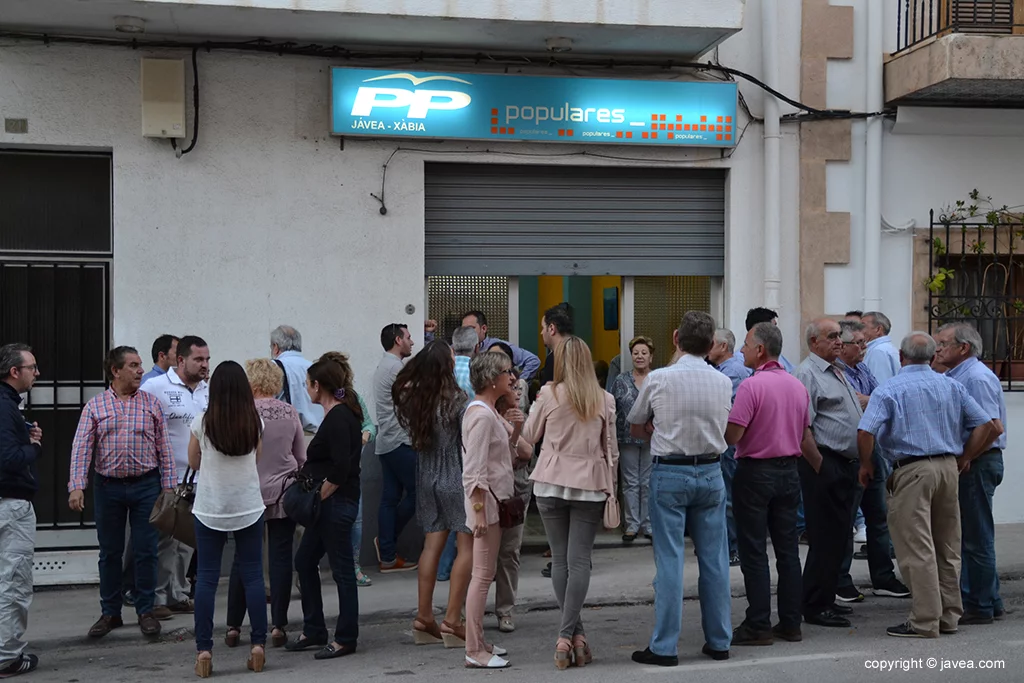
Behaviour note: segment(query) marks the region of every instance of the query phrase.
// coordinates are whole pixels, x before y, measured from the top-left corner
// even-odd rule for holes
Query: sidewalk
[[[603,606],[652,602],[654,570],[652,551],[649,542],[639,541],[630,547],[600,547],[614,539],[604,535],[594,555],[594,568],[587,605]],[[87,639],[84,634],[99,615],[98,590],[96,585],[82,588],[47,590],[36,592],[31,612],[28,639],[37,646],[76,647],[99,644]],[[413,618],[417,599],[416,572],[387,575],[371,572],[373,586],[359,590],[361,621],[366,624]],[[556,608],[550,581],[539,574],[547,561],[537,549],[528,549],[521,560],[518,613]],[[1000,577],[1006,579],[1024,578],[1024,524],[996,526],[996,544]],[[125,628],[116,630],[100,642],[105,646],[126,643],[142,643],[131,609],[125,609]],[[684,572],[684,596],[688,599],[697,598],[698,570],[691,544],[687,541],[688,550]],[[165,638],[191,639],[192,616],[182,615],[163,623]],[[328,571],[323,573],[325,609],[330,624],[337,614],[337,595]],[[221,581],[216,610],[217,634],[221,632],[226,611],[226,580]],[[857,586],[870,587],[866,561],[855,561],[851,569]],[[741,570],[734,567],[731,571],[733,597],[745,595]],[[301,623],[301,609],[296,595],[291,606],[291,631],[298,631]],[[435,606],[445,606],[449,583],[440,583],[435,593]],[[801,556],[806,557],[807,546],[801,546]]]

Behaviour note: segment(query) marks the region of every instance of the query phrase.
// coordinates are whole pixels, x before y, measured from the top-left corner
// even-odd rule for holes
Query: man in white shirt
[[[879,312],[871,311],[863,314],[862,321],[865,327],[864,332],[865,338],[868,342],[867,349],[863,361],[877,381],[879,387],[900,372],[901,366],[899,352],[890,339],[891,323],[887,316]]]
[[[180,482],[184,479],[188,470],[188,448],[191,424],[195,417],[207,408],[209,397],[208,383],[210,355],[207,343],[198,336],[183,336],[177,346],[177,364],[164,375],[149,380],[141,386],[141,390],[153,395],[160,401],[167,421],[167,430]],[[195,611],[189,596],[189,588],[186,576],[193,551],[190,547],[161,532],[158,548],[158,572],[154,616],[162,620],[169,619],[175,614],[187,614]]]
[[[688,526],[699,562],[701,613],[706,642],[701,652],[715,660],[727,659],[732,637],[730,578],[726,515],[726,494],[719,456],[728,448],[724,436],[732,403],[732,381],[703,360],[714,344],[715,322],[706,312],[687,311],[673,339],[682,357],[669,367],[653,371],[645,381],[629,415],[632,437],[650,439],[653,462],[650,485],[650,513],[656,569],[655,590],[656,625],[647,650],[634,652],[633,661],[647,665],[676,666],[683,605],[684,531]]]

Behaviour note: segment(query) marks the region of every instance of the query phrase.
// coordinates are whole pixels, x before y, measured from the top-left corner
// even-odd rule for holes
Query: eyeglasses
[[[514,379],[519,380],[519,375],[518,371],[514,368],[509,368],[505,370],[498,374],[507,374]]]
[[[38,364],[31,364],[33,365],[29,365],[15,366],[19,369],[25,369],[29,370],[34,371],[38,370]]]
[[[866,342],[862,341],[851,341],[849,342],[843,342],[844,345],[854,345],[858,346],[862,348],[866,348]]]
[[[954,341],[943,341],[936,344],[937,348],[948,348],[961,346],[964,344]]]
[[[830,333],[825,337],[829,340],[834,340],[832,341],[839,339],[841,336],[841,332],[836,332]]]

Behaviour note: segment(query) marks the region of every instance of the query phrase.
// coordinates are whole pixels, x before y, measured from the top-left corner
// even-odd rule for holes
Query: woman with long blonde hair
[[[562,617],[554,658],[557,669],[566,669],[574,659],[576,666],[583,666],[593,659],[580,616],[589,586],[591,573],[591,556],[596,535],[602,525],[605,504],[609,495],[615,496],[618,450],[615,429],[615,400],[598,383],[589,346],[581,339],[571,335],[560,342],[553,353],[554,381],[542,389],[523,430],[523,438],[530,442],[543,441],[537,465],[531,477],[534,483],[534,492],[552,552],[552,581]]]

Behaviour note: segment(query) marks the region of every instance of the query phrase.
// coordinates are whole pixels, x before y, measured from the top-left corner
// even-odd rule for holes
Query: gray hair
[[[821,332],[820,323],[823,319],[811,321],[805,329],[805,342],[809,348],[810,347],[812,338],[816,338],[821,336]]]
[[[754,339],[760,344],[764,346],[769,357],[773,359],[778,359],[782,352],[783,342],[783,336],[781,331],[778,326],[770,322],[762,322],[754,325],[751,329]]]
[[[943,332],[951,329],[954,333],[954,339],[957,344],[969,344],[972,355],[977,358],[981,358],[983,354],[983,341],[981,336],[977,329],[971,324],[963,322],[956,322],[942,325],[937,332]]]
[[[852,342],[854,334],[858,332],[863,332],[866,326],[862,322],[854,320],[840,320],[838,322],[841,332],[841,340],[846,343]]]
[[[496,378],[512,366],[512,361],[503,353],[485,353],[477,355],[471,362],[470,371],[470,381],[475,392],[480,393],[484,391],[495,382]]]
[[[734,353],[736,341],[735,336],[732,331],[726,328],[718,328],[715,332],[715,343],[725,343],[728,351]]]
[[[888,335],[891,330],[891,323],[887,316],[880,312],[874,311],[870,311],[863,314],[862,319],[867,318],[873,318],[876,324],[882,327],[884,334]]]
[[[31,347],[22,343],[10,343],[0,347],[0,381],[7,380],[10,376],[11,370],[19,366],[23,361],[23,352],[31,352]]]
[[[714,320],[709,314],[699,311],[688,311],[683,316],[677,332],[678,346],[683,352],[703,357],[713,347],[716,326]]]
[[[456,355],[463,356],[469,356],[477,347],[479,343],[479,339],[476,330],[472,327],[465,326],[459,328],[453,333],[452,340],[452,347]]]
[[[922,331],[913,331],[902,340],[900,348],[901,352],[906,360],[915,364],[923,364],[930,363],[935,355],[936,347],[936,343],[932,337],[927,333]]]
[[[294,351],[301,352],[302,348],[302,338],[300,333],[295,328],[285,325],[280,325],[271,332],[271,343],[277,346],[281,352],[288,351]]]

